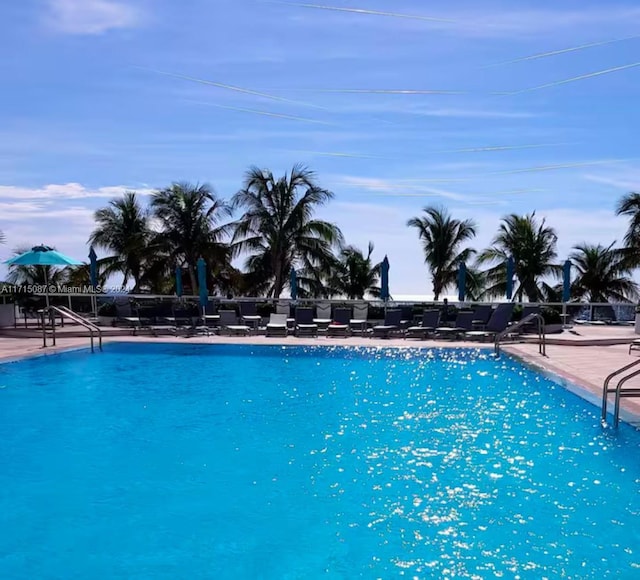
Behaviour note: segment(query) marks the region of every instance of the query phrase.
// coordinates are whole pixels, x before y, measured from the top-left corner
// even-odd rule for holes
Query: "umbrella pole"
[[[48,282],[48,277],[47,273],[46,266],[43,266],[44,270],[45,288],[45,294],[46,306],[48,309],[50,305],[49,302],[49,294],[48,289],[49,291]]]

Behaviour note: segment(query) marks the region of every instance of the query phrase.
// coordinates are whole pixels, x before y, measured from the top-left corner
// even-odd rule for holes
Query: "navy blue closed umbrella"
[[[563,269],[563,293],[562,302],[570,302],[571,284],[571,261],[567,260],[564,264]]]
[[[177,266],[175,272],[176,294],[179,298],[182,297],[183,293],[182,269],[180,266]]]
[[[90,261],[89,266],[90,280],[90,284],[93,288],[94,292],[98,284],[97,256],[93,247],[90,247],[89,255],[88,256]]]
[[[298,285],[297,282],[297,272],[293,267],[290,272],[290,295],[292,300],[297,300]]]
[[[515,270],[515,266],[514,257],[510,256],[507,261],[506,266],[506,299],[510,301],[513,295],[513,281]]]
[[[390,297],[389,280],[389,271],[390,267],[388,258],[386,255],[381,264],[380,274],[381,280],[380,298],[384,301],[388,301]]]
[[[466,284],[467,270],[465,262],[461,262],[459,266],[458,273],[458,298],[459,302],[464,302],[466,294]]]
[[[197,269],[199,292],[199,302],[204,311],[208,303],[208,292],[206,280],[206,263],[202,257],[197,260]]]

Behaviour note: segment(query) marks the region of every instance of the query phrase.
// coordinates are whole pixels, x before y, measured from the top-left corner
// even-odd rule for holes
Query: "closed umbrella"
[[[290,272],[290,294],[292,300],[297,300],[298,287],[297,280],[297,272],[293,267]]]
[[[206,264],[203,258],[200,257],[197,262],[197,269],[199,292],[199,301],[204,313],[208,302],[208,291],[206,283]]]
[[[176,294],[179,298],[181,298],[183,294],[182,270],[181,266],[177,266],[175,272]]]
[[[463,261],[459,264],[458,275],[458,302],[465,302],[466,290],[466,278],[467,272],[466,265]]]
[[[563,271],[563,289],[562,302],[570,302],[571,278],[571,261],[567,260],[564,264]]]
[[[390,266],[389,261],[386,255],[382,262],[380,272],[381,282],[380,297],[384,302],[388,301],[390,297],[389,280],[389,272]]]
[[[29,251],[8,260],[3,263],[13,265],[29,265],[50,266],[76,266],[82,263],[70,258],[48,246],[40,245],[33,248]],[[47,271],[45,267],[44,271],[45,279],[45,297],[47,308],[49,305],[49,287],[47,277]]]
[[[89,266],[90,282],[92,294],[91,298],[92,306],[93,313],[97,316],[97,299],[95,294],[97,291],[98,279],[97,256],[93,247],[91,245],[88,257],[90,261]]]
[[[90,247],[89,256],[88,255],[90,262],[89,266],[90,278],[90,284],[93,288],[94,293],[98,284],[98,277],[97,260],[97,256],[92,245],[92,247]]]
[[[510,301],[512,300],[513,292],[513,281],[515,269],[515,264],[514,259],[511,255],[507,260],[506,267],[506,299]]]

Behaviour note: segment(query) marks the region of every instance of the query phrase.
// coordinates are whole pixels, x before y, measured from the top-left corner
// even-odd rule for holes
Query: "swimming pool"
[[[597,409],[506,355],[498,361],[475,350],[368,349],[125,343],[106,345],[104,353],[71,352],[0,365],[0,578],[327,578],[454,577],[638,577],[640,569],[639,433],[625,424],[618,432],[601,430]]]

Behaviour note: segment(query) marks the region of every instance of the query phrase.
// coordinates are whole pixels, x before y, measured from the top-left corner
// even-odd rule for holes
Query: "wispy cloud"
[[[424,185],[411,185],[398,181],[390,180],[379,178],[371,178],[351,176],[342,176],[341,182],[364,191],[369,195],[377,197],[383,197],[398,198],[403,197],[440,198],[459,202],[463,204],[480,205],[494,205],[503,204],[504,200],[498,200],[492,199],[484,195],[469,195],[447,190]]]
[[[531,92],[584,80],[610,74],[624,70],[634,68],[640,66],[640,62],[639,62],[629,64],[606,69],[570,78],[549,83],[530,88],[508,93],[505,93],[510,96]]]
[[[621,42],[640,38],[640,35],[635,35],[622,38],[608,40],[589,43],[571,47],[540,53],[487,65],[483,68],[490,68],[505,65],[518,63],[532,60],[536,60],[573,52],[581,51],[591,48],[598,47]]]
[[[124,1],[110,0],[48,0],[48,8],[47,21],[50,26],[59,32],[78,35],[95,35],[102,34],[111,30],[135,27],[141,23],[142,15],[140,10],[133,5],[131,0]]]
[[[626,159],[609,159],[607,160],[600,160],[584,162],[580,162],[531,167],[511,170],[506,171],[492,172],[491,175],[502,175],[523,173],[540,172],[551,171],[581,167],[621,163],[630,160]]]
[[[551,143],[549,144],[537,144],[523,145],[501,146],[495,146],[477,147],[448,150],[442,150],[437,152],[444,153],[464,153],[487,152],[513,151],[520,150],[554,147],[570,144],[568,143]]]
[[[342,7],[323,5],[304,3],[284,2],[276,0],[263,0],[263,2],[273,4],[280,4],[295,7],[340,12],[351,13],[368,16],[380,16],[430,22],[450,23],[455,21],[449,19],[419,15],[414,15],[402,13],[378,11],[366,9],[347,7]]]
[[[614,188],[629,191],[640,191],[640,171],[622,171],[612,176],[589,174],[584,175],[583,178],[589,181],[613,187]]]
[[[523,111],[494,110],[480,109],[448,108],[435,108],[433,109],[415,110],[411,113],[419,116],[436,117],[478,118],[491,119],[525,119],[539,117],[541,114]]]
[[[273,0],[268,3],[300,8],[313,9],[317,11],[334,12],[336,16],[349,14],[362,16],[361,25],[389,27],[391,21],[396,21],[399,26],[416,28],[420,27],[439,32],[469,38],[500,38],[521,40],[525,38],[557,38],[559,34],[576,36],[576,31],[584,32],[590,30],[596,33],[602,30],[604,26],[617,30],[620,35],[633,34],[640,22],[640,9],[622,4],[612,6],[601,3],[597,5],[581,6],[576,9],[561,7],[531,9],[527,7],[516,7],[511,3],[492,7],[470,8],[456,6],[451,9],[430,10],[429,15],[411,14],[371,10],[363,8],[332,6],[318,4],[281,2]],[[353,18],[332,18],[331,25],[348,27],[353,25]],[[325,25],[325,21],[319,21],[318,25]]]
[[[188,100],[187,102],[194,104],[211,107],[258,115],[284,119],[316,124],[331,125],[331,123],[314,119],[307,118],[272,112],[238,107],[227,106],[209,102],[205,102]]]
[[[285,89],[272,89],[272,91],[301,92],[336,94],[378,94],[401,95],[459,95],[468,94],[464,91],[428,89],[368,89],[346,88],[289,88]]]
[[[156,74],[210,86],[226,90],[264,98],[290,104],[292,104],[319,109],[326,110],[324,107],[310,103],[294,100],[251,89],[222,83],[205,79],[174,73],[143,67],[136,67]]]
[[[65,184],[49,184],[39,188],[33,188],[14,186],[0,185],[0,199],[43,200],[64,200],[94,198],[112,198],[117,197],[128,191],[134,191],[141,195],[149,195],[153,190],[146,188],[141,189],[133,187],[121,186],[123,185],[102,187],[95,189],[88,188],[78,183],[67,183]],[[13,207],[17,207],[15,202],[13,202]]]

